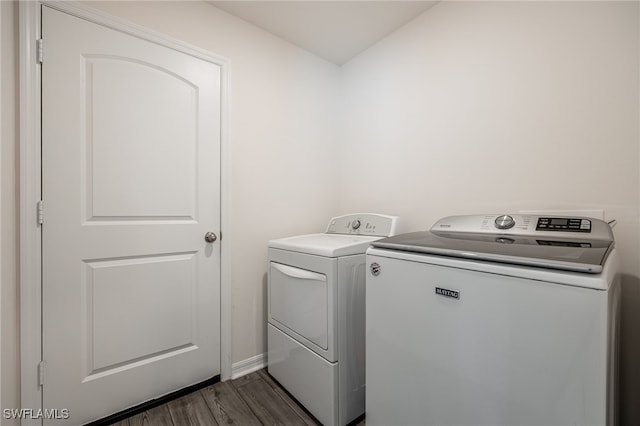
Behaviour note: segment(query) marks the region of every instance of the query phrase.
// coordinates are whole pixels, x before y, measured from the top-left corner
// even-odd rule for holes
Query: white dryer
[[[607,223],[589,218],[522,215],[450,216],[437,222],[430,231],[410,233],[376,241],[366,254],[370,272],[367,276],[367,367],[366,425],[614,425],[616,416],[617,358],[620,294],[619,275],[613,235]]]
[[[376,214],[354,214],[332,218],[325,233],[304,235],[269,241],[268,318],[268,372],[324,425],[345,425],[364,414],[365,391],[365,251],[373,241],[397,233],[398,217]]]

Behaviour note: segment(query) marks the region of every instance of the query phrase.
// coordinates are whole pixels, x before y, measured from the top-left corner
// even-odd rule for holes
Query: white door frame
[[[43,4],[69,14],[173,49],[218,65],[221,69],[221,201],[221,244],[220,344],[221,380],[231,379],[231,296],[229,199],[230,177],[229,158],[229,85],[230,63],[228,59],[192,45],[112,16],[80,3],[41,0],[19,2],[20,84],[20,189],[20,314],[21,408],[42,408],[42,388],[39,384],[38,365],[42,359],[42,284],[41,229],[39,224],[37,207],[41,194],[41,71],[38,61],[38,43],[41,30],[41,16],[40,9]],[[46,64],[46,46],[43,57]]]

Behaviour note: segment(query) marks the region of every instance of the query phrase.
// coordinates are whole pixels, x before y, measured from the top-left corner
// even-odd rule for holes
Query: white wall
[[[17,15],[17,5],[11,1],[0,1],[1,14],[0,31],[1,90],[0,107],[0,281],[0,336],[0,408],[19,408],[19,321],[17,273],[17,192],[15,188],[17,180],[17,139],[18,131],[16,105],[17,95],[17,25],[15,19]],[[17,424],[1,419],[0,424]]]
[[[616,219],[615,235],[623,263],[624,279],[622,361],[623,415],[626,424],[637,424],[640,418],[640,347],[639,211],[639,19],[637,2],[442,2],[343,67],[344,109],[343,158],[359,158],[360,166],[346,161],[342,167],[339,210],[386,210],[402,216],[410,230],[428,229],[439,217],[452,214],[517,212],[521,209],[565,209],[604,208],[607,220]]]

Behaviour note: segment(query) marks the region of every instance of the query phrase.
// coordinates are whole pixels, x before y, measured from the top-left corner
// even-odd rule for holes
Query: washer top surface
[[[379,240],[373,243],[374,247],[403,251],[424,253],[470,259],[478,261],[488,261],[589,273],[600,273],[608,256],[614,245],[613,235],[610,228],[605,222],[591,218],[574,218],[526,215],[473,215],[471,216],[454,216],[441,219],[428,231],[409,233]]]
[[[274,248],[327,257],[338,257],[359,254],[364,254],[372,242],[388,236],[396,234],[398,217],[367,213],[346,215],[332,218],[325,233],[308,234],[278,239],[269,241],[269,248]]]

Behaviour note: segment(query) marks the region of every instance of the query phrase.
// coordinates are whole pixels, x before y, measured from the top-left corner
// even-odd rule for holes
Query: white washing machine
[[[367,366],[366,425],[614,425],[616,421],[617,379],[617,344],[619,332],[620,288],[618,266],[613,235],[607,223],[589,218],[522,215],[450,216],[440,220],[429,231],[405,234],[377,241],[367,252],[366,333]]]
[[[365,392],[365,251],[373,241],[396,233],[398,217],[376,214],[355,214],[332,218],[325,233],[313,234],[269,241],[268,330],[268,372],[324,425],[344,425],[364,414]]]

